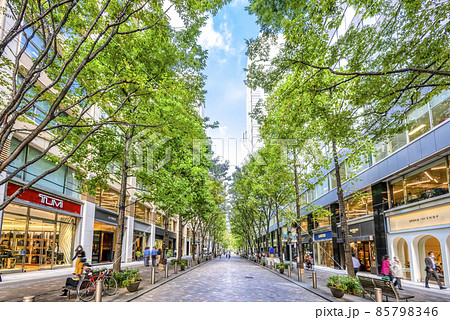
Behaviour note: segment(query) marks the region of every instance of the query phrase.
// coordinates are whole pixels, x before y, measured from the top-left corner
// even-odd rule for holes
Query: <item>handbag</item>
[[[88,260],[84,257],[82,258],[80,258],[80,262],[84,262],[83,263],[87,261]]]
[[[381,279],[386,281],[390,281],[390,277],[387,275],[383,275]]]

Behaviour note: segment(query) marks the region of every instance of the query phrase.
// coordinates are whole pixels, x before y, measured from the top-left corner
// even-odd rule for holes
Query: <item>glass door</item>
[[[30,217],[28,231],[28,235],[27,258],[25,262],[25,270],[33,270],[48,269],[52,267],[54,263],[54,251],[55,245],[56,225],[55,221],[44,220],[33,217]]]

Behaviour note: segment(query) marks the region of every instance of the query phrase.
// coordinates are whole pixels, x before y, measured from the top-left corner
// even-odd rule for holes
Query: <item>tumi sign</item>
[[[77,214],[81,214],[81,205],[70,201],[54,197],[44,193],[34,190],[28,189],[21,193],[17,198],[23,200],[53,208],[62,210],[70,212]],[[7,196],[10,196],[20,188],[20,185],[12,183],[8,183],[7,190]]]

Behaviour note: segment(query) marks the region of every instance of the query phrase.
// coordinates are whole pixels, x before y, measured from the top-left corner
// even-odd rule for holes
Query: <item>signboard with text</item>
[[[417,212],[411,213],[395,216],[389,217],[390,231],[396,231],[419,228],[450,224],[450,215],[448,214],[450,211],[450,206],[444,206],[424,210]]]
[[[17,198],[21,200],[27,201],[45,206],[70,212],[78,214],[82,213],[81,212],[81,205],[67,200],[63,199],[32,189],[29,189],[22,192]],[[7,190],[7,196],[11,196],[15,192],[22,186],[12,183],[8,183]]]

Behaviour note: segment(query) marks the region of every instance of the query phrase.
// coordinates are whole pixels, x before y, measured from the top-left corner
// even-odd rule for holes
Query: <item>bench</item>
[[[363,298],[366,291],[372,295],[376,291],[373,289],[377,288],[381,289],[382,295],[386,297],[386,301],[388,301],[388,297],[394,298],[398,302],[403,301],[407,301],[410,299],[414,298],[414,296],[409,294],[402,294],[398,293],[392,281],[373,278],[361,276],[357,275],[363,289]]]
[[[76,294],[77,288],[78,287],[70,286],[64,286],[63,289],[67,289],[68,290],[67,293],[67,298],[70,299],[71,299],[71,291],[75,291]]]

